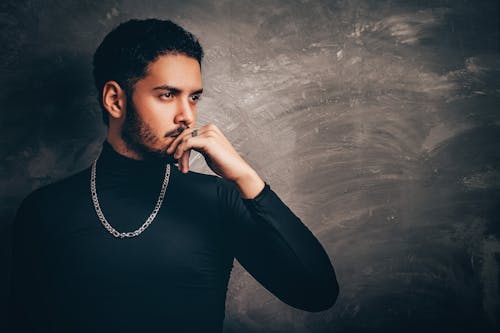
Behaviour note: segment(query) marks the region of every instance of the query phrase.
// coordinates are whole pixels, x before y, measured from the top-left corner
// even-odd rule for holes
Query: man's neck
[[[117,153],[128,158],[136,160],[143,160],[143,157],[138,154],[138,153],[129,149],[119,134],[116,134],[112,131],[108,131],[107,137],[106,139],[107,141]]]

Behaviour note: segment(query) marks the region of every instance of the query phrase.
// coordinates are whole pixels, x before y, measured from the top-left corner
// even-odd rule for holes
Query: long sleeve
[[[219,194],[225,206],[228,227],[231,232],[231,244],[235,257],[248,272],[267,289],[284,302],[294,307],[304,310],[314,312],[326,310],[333,305],[338,295],[339,289],[334,270],[329,258],[319,241],[294,213],[287,207],[267,183],[262,191],[254,199],[243,199],[233,184],[228,181],[220,179]]]

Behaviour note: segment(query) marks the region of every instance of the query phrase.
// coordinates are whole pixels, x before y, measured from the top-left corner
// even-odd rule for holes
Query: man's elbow
[[[327,310],[331,308],[335,303],[338,297],[339,293],[339,286],[336,280],[327,286],[318,290],[315,294],[315,296],[311,298],[308,308],[303,310],[311,312],[319,312]]]
[[[339,286],[337,281],[335,280],[326,283],[319,283],[311,285],[309,288],[302,288],[299,298],[294,302],[289,302],[289,304],[296,308],[306,311],[311,312],[319,312],[327,310],[331,308],[335,303],[338,297],[339,293]]]

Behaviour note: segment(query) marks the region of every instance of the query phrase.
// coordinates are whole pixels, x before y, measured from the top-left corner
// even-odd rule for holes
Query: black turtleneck
[[[327,255],[315,237],[280,199],[267,183],[262,191],[254,199],[242,199],[235,184],[220,177],[193,172],[183,174],[171,163],[170,178],[162,206],[152,224],[138,237],[117,239],[105,229],[96,215],[90,193],[90,167],[70,177],[37,190],[24,199],[17,213],[13,229],[13,260],[10,317],[12,332],[222,332],[227,286],[234,258],[265,287],[287,304],[308,311],[319,311],[330,308],[339,292],[334,270]],[[119,154],[105,141],[97,164],[96,179],[97,193],[103,214],[112,226],[120,232],[137,230],[151,214],[160,192],[167,161],[155,160],[133,160]]]

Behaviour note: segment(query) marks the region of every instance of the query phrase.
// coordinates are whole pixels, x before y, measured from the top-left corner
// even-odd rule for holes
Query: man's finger
[[[187,138],[185,139],[192,137],[192,133],[195,128],[191,129],[189,129],[185,130],[175,138],[176,139],[172,142],[167,150],[167,153],[170,154],[175,152],[178,146],[178,145],[182,143],[184,138]],[[198,128],[198,135],[202,134],[201,133],[201,128]]]
[[[189,159],[191,150],[189,149],[182,154],[182,155],[179,161],[179,165],[181,166],[181,170],[183,173],[187,173],[189,170]]]
[[[191,137],[188,137],[179,144],[176,149],[174,155],[173,153],[173,157],[180,160],[184,152],[188,150],[193,149],[203,154],[203,152],[207,143],[207,139],[203,137],[199,136],[193,137],[189,136]]]

